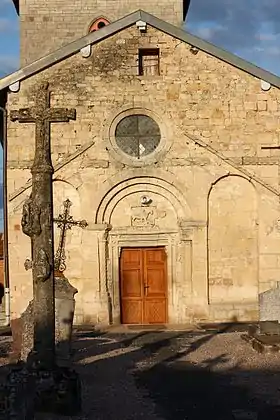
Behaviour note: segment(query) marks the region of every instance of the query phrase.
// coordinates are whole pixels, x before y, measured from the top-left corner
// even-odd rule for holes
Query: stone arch
[[[208,229],[207,233],[208,271],[208,298],[210,304],[225,303],[257,302],[258,292],[258,261],[257,196],[255,187],[247,178],[237,175],[228,175],[218,179],[211,187],[208,197]]]
[[[81,173],[77,172],[72,173],[68,172],[70,173],[58,174],[57,174],[55,178],[54,177],[53,182],[59,181],[64,182],[70,185],[78,191],[78,190],[83,183],[82,176],[81,178]]]
[[[154,204],[159,210],[165,220],[161,220],[161,228],[166,221],[166,215],[168,218],[168,229],[177,229],[178,221],[184,219],[184,215],[183,210],[176,198],[165,189],[160,186],[151,184],[136,183],[134,185],[126,187],[113,197],[108,206],[104,214],[104,221],[109,223],[114,227],[120,223],[116,223],[116,214],[119,214],[118,220],[121,220],[123,225],[128,226],[129,224],[125,223],[126,215],[128,210],[133,202],[136,207],[140,206],[141,196],[145,195],[152,198],[151,206],[147,207],[147,210],[154,208]]]
[[[69,199],[73,204],[73,214],[76,218],[80,216],[80,196],[78,191],[73,184],[65,180],[59,179],[55,179],[53,182],[53,192],[54,212],[57,208],[57,211],[61,206],[64,200]]]
[[[210,190],[209,188],[208,196],[208,200],[210,194],[213,189],[214,186],[221,181],[226,178],[233,177],[240,178],[244,179],[244,180],[249,182],[256,192],[257,190],[255,184],[253,183],[251,178],[247,177],[244,175],[236,174],[238,173],[227,172],[226,174],[219,177],[213,182],[212,182]]]
[[[71,181],[71,182],[67,179],[62,178],[58,174],[53,180],[53,190],[57,184],[55,183],[59,182],[64,183],[66,188],[74,189],[78,192],[79,196],[79,203],[80,201],[80,196],[79,189],[78,189],[82,183],[81,176],[77,173],[68,178],[72,180]],[[32,185],[29,186],[24,190],[22,194],[21,194],[13,200],[13,204],[10,203],[9,208],[9,213],[11,214],[19,212],[21,212],[23,204],[28,197],[30,196],[32,189]],[[67,188],[66,186],[67,184],[68,186]]]
[[[191,210],[184,196],[183,189],[177,183],[172,174],[160,170],[140,171],[132,171],[130,170],[121,175],[117,175],[106,182],[102,192],[97,200],[98,205],[95,211],[94,223],[103,223],[108,222],[112,213],[112,208],[127,195],[137,191],[152,192],[163,196],[171,203],[175,210],[179,219],[191,219]]]

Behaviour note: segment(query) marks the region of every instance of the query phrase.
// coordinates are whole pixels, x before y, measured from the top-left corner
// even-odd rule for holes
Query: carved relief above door
[[[166,255],[164,247],[155,247],[153,248],[123,248],[121,252],[120,261],[120,287],[121,309],[121,319],[123,324],[163,324],[167,322],[167,284]]]
[[[154,206],[134,206],[136,207],[131,207],[131,226],[135,228],[144,227],[150,227],[148,228],[155,227],[157,224],[157,219],[160,219],[165,217],[166,215],[166,211],[158,211],[158,209]]]

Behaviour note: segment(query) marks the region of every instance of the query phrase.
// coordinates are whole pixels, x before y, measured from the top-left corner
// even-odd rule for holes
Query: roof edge
[[[179,27],[173,25],[145,12],[142,12],[143,18],[147,23],[172,36],[215,57],[241,70],[269,83],[274,86],[280,88],[280,77],[268,71],[253,64],[238,56],[196,36]]]
[[[113,35],[118,32],[130,26],[139,20],[143,20],[149,25],[192,46],[229,64],[261,80],[263,80],[280,89],[280,77],[277,76],[247,61],[202,39],[195,36],[182,29],[164,21],[142,10],[138,10],[110,24],[95,32],[93,32],[71,43],[66,45],[51,53],[7,76],[0,80],[0,90],[4,89],[17,82],[19,82],[73,55],[83,48],[90,44],[94,44]]]
[[[19,15],[19,0],[12,0],[16,9],[17,14]]]
[[[42,71],[51,66],[73,55],[90,44],[94,44],[109,37],[142,19],[142,11],[137,11],[105,26],[97,31],[91,33],[70,43],[39,59],[18,70],[11,74],[6,76],[2,79],[0,79],[0,90],[4,89],[37,73]]]

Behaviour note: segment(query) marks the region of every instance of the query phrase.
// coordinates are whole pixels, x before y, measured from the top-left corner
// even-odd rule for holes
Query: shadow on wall
[[[0,285],[0,304],[4,303],[1,301],[3,301],[4,293],[4,286],[1,282]]]

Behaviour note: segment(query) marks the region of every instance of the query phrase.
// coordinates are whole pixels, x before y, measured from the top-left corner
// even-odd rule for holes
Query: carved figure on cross
[[[58,248],[55,255],[54,262],[54,266],[55,270],[60,272],[64,272],[66,268],[66,256],[65,252],[66,236],[66,231],[72,229],[73,226],[77,226],[83,228],[89,225],[85,220],[77,221],[72,218],[74,217],[70,215],[70,208],[72,204],[70,200],[66,199],[63,204],[64,208],[63,214],[59,214],[57,218],[54,218],[54,221],[57,225],[59,229],[61,229],[59,241]]]

